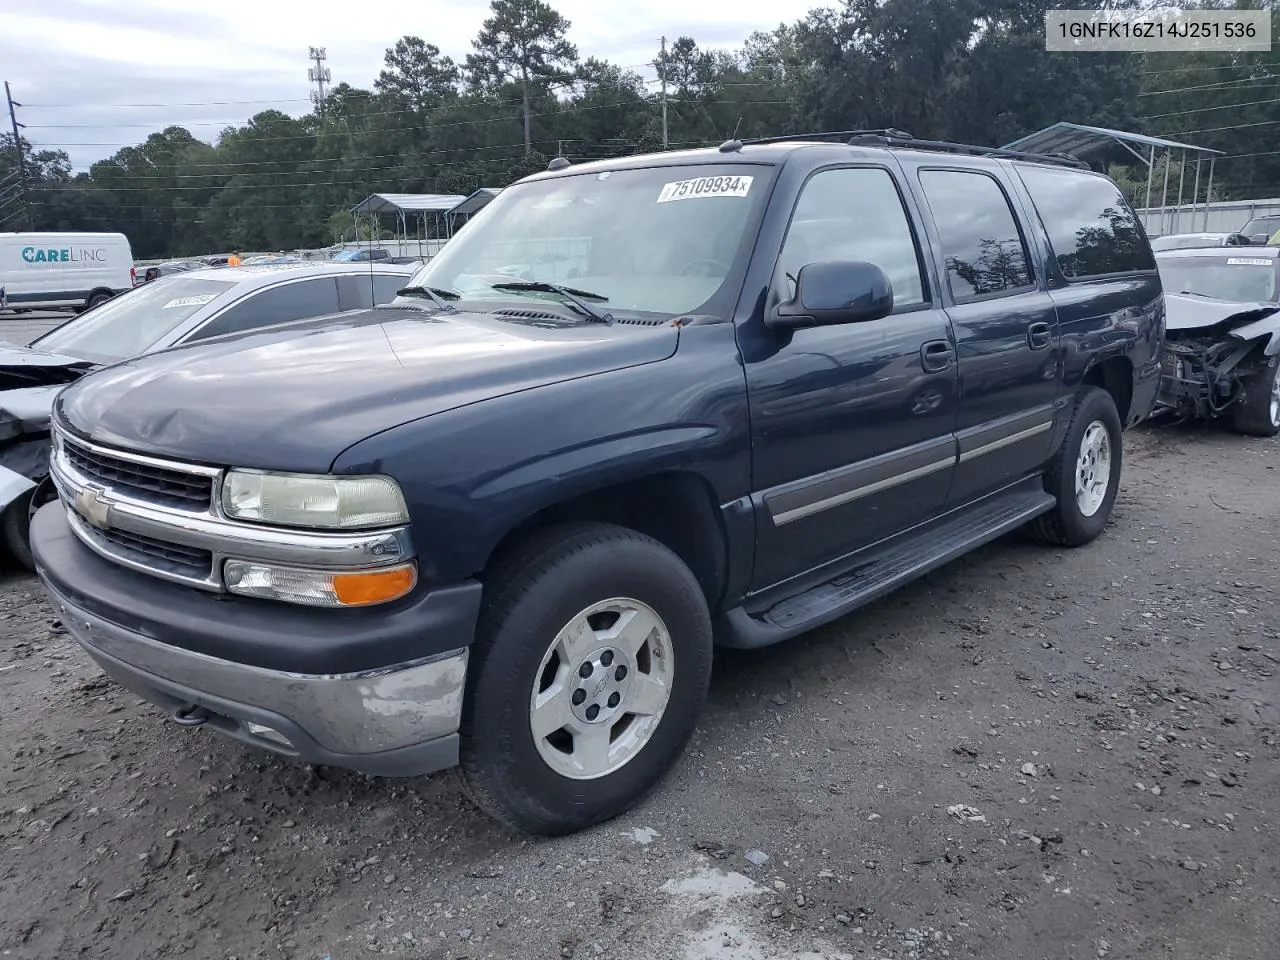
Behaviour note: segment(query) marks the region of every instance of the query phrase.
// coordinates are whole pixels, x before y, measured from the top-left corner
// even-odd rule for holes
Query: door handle
[[[1049,345],[1051,338],[1051,328],[1048,323],[1038,322],[1030,325],[1027,332],[1027,341],[1030,349],[1034,350],[1043,349]]]
[[[947,369],[953,361],[955,356],[954,349],[949,341],[940,340],[926,342],[921,348],[921,360],[923,369],[928,372],[937,372]]]

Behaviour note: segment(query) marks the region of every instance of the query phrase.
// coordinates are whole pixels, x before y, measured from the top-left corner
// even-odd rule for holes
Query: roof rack
[[[744,144],[768,144],[790,142],[844,142],[850,145],[872,145],[1019,160],[1073,167],[1080,169],[1090,169],[1086,162],[1065,154],[1039,154],[1013,150],[915,138],[908,133],[892,128],[875,130],[856,130],[780,136],[743,141]]]
[[[892,128],[853,130],[785,135],[751,139],[740,141],[745,145],[757,145],[792,142],[849,142],[856,138],[870,136],[912,139],[909,133]]]

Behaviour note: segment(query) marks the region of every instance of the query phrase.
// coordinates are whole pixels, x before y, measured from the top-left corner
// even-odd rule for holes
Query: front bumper
[[[162,582],[116,567],[90,551],[71,534],[60,503],[40,509],[32,524],[33,551],[42,581],[68,632],[113,680],[164,709],[179,723],[208,726],[244,742],[309,763],[339,766],[381,776],[414,776],[456,765],[470,638],[478,602],[478,584],[442,592],[445,601],[416,607],[418,658],[386,659],[345,672],[303,668],[293,641],[309,634],[314,652],[322,654],[335,634],[345,634],[343,611],[299,611],[266,601],[232,601]],[[365,623],[365,637],[385,652],[403,646],[377,628]],[[433,646],[426,628],[433,619],[442,627]],[[252,662],[231,652],[252,649]],[[319,629],[326,613],[332,619],[327,630]]]

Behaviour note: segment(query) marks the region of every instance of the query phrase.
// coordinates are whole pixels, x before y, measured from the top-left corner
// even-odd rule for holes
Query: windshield
[[[1277,260],[1267,257],[1250,257],[1242,256],[1165,258],[1157,261],[1164,293],[1182,294],[1188,293],[1231,302],[1272,302],[1277,300],[1276,285]]]
[[[722,164],[607,171],[523,183],[504,190],[407,283],[467,298],[536,298],[564,303],[563,295],[549,290],[495,290],[494,285],[521,281],[566,286],[602,311],[677,315],[700,311],[720,292],[744,246],[746,227],[765,194],[770,168],[756,165]]]
[[[30,346],[49,352],[101,364],[110,363],[140,355],[207,304],[235,285],[233,281],[198,279],[177,274],[152,281],[114,298],[59,327],[34,341]]]

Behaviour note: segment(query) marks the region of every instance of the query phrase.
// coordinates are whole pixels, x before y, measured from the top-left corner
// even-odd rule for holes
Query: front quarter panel
[[[677,353],[667,360],[561,382],[465,406],[408,423],[360,442],[339,455],[332,468],[339,474],[383,473],[399,481],[410,510],[424,581],[448,584],[479,574],[504,536],[542,509],[612,485],[665,473],[693,474],[704,481],[718,508],[749,493],[750,468],[745,387],[731,323],[714,323],[682,329]]]

